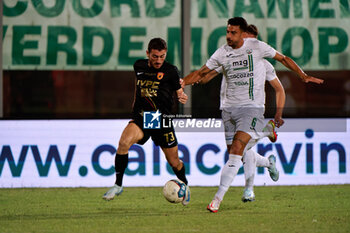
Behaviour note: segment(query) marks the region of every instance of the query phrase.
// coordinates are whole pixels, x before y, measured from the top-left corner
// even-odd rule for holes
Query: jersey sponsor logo
[[[246,81],[238,81],[233,83],[236,84],[234,85],[241,86],[248,85],[248,82]]]
[[[244,73],[239,73],[230,75],[229,77],[232,78],[237,79],[249,77],[253,77],[254,73],[252,72],[242,72]]]
[[[234,61],[232,62],[232,66],[234,71],[239,70],[249,69],[247,70],[250,72],[252,72],[254,70],[253,61],[253,56],[252,54],[248,54],[248,59],[238,61]],[[247,51],[248,53],[248,50]]]
[[[157,90],[149,88],[141,88],[141,97],[155,97],[159,96],[157,94]]]
[[[156,81],[146,80],[137,80],[137,86],[139,86],[140,87],[141,97],[156,97],[157,95],[157,90],[158,92],[160,82]]]
[[[248,64],[248,60],[239,60],[241,61],[236,61],[232,62],[233,66],[245,66],[245,68]]]
[[[159,86],[160,82],[148,80],[137,80],[137,85],[142,88],[146,88],[159,89]]]
[[[143,114],[143,128],[146,129],[160,129],[161,125],[161,121],[160,118],[161,114],[158,109],[157,111],[145,111]]]
[[[239,70],[248,69],[248,60],[241,60],[239,61],[233,61],[232,64],[233,70]]]
[[[157,75],[157,79],[160,80],[163,78],[164,74],[163,72],[158,72]]]
[[[145,72],[144,75],[149,76],[156,76],[156,73]]]
[[[245,54],[235,55],[231,53],[232,54],[227,54],[226,57],[234,58],[243,56]]]

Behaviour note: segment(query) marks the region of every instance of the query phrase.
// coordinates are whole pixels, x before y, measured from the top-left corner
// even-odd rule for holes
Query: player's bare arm
[[[205,84],[212,80],[214,78],[219,74],[216,70],[212,70],[204,76],[199,82],[201,84]]]
[[[276,126],[279,127],[283,125],[284,124],[284,120],[282,118],[283,111],[285,103],[285,92],[283,87],[279,79],[276,76],[276,78],[270,81],[269,82],[274,89],[275,90],[276,98],[276,111],[274,119],[275,123]]]
[[[216,70],[212,70],[203,77],[205,78],[200,79],[200,81],[196,82],[200,84],[205,84],[212,80],[214,78],[219,74]],[[184,88],[186,84],[184,80],[185,79],[180,79],[180,84],[182,88]]]
[[[200,82],[206,75],[212,71],[213,70],[209,69],[206,65],[203,65],[200,69],[190,73],[190,74],[184,77],[183,79],[185,83],[185,85],[188,85]]]
[[[185,104],[187,102],[188,98],[188,97],[185,92],[184,92],[182,88],[181,88],[176,91],[176,92],[178,99],[179,102],[183,104]]]
[[[282,63],[284,66],[293,71],[300,77],[302,81],[306,83],[311,82],[318,84],[322,84],[324,81],[324,80],[307,75],[292,59],[278,52],[276,52],[276,54],[274,58],[272,58]]]

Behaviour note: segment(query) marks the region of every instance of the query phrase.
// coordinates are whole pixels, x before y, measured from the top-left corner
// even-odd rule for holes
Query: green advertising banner
[[[144,58],[148,41],[154,37],[161,37],[168,41],[168,61],[180,66],[181,0],[3,0],[3,69],[8,70],[131,70],[135,59]],[[193,69],[201,67],[212,53],[225,42],[226,27],[227,19],[236,16],[245,17],[250,24],[255,24],[259,29],[259,38],[295,60],[305,70],[350,70],[350,0],[204,0],[191,0],[191,64]],[[277,70],[283,67],[277,64]]]

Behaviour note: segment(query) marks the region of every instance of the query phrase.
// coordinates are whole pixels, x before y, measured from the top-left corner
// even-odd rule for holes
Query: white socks
[[[253,191],[255,172],[256,174],[256,167],[269,167],[270,165],[268,158],[264,157],[252,150],[247,150],[249,151],[246,151],[243,157],[243,163],[245,179],[245,188],[249,190]]]
[[[240,167],[241,167],[242,161],[241,162],[242,156],[239,155],[229,154],[229,158],[225,165],[224,166],[221,173],[220,184],[219,188],[215,196],[215,197],[221,201],[222,201],[224,196],[234,179],[237,174]]]
[[[256,155],[259,155],[254,153],[254,151],[250,150],[249,150],[244,154],[243,159],[243,163],[245,179],[245,188],[249,190],[253,191],[254,181],[254,179],[256,171]]]
[[[259,154],[255,152],[252,152],[255,154],[256,162],[256,166],[259,167],[269,167],[270,165],[270,163],[267,157],[262,156]]]
[[[221,173],[220,181],[220,185],[215,197],[221,201],[222,201],[225,194],[232,183],[234,179],[238,172],[238,171],[242,164],[242,156],[233,154],[229,154],[229,159],[224,166]],[[243,158],[243,162],[245,179],[246,181],[245,188],[253,191],[255,172],[256,174],[256,167],[269,167],[270,165],[268,158],[264,157],[252,150],[245,151]]]

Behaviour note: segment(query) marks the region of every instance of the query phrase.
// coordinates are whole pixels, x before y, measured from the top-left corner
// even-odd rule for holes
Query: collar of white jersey
[[[248,37],[250,38],[245,38],[242,40],[246,41],[250,41],[248,40],[255,41],[259,39],[250,37]]]
[[[243,44],[240,48],[234,49],[230,46],[227,44],[226,44],[222,47],[224,48],[226,52],[234,52],[239,51],[245,47],[245,43],[246,39],[253,39],[257,40],[254,38],[244,38],[244,40]]]

